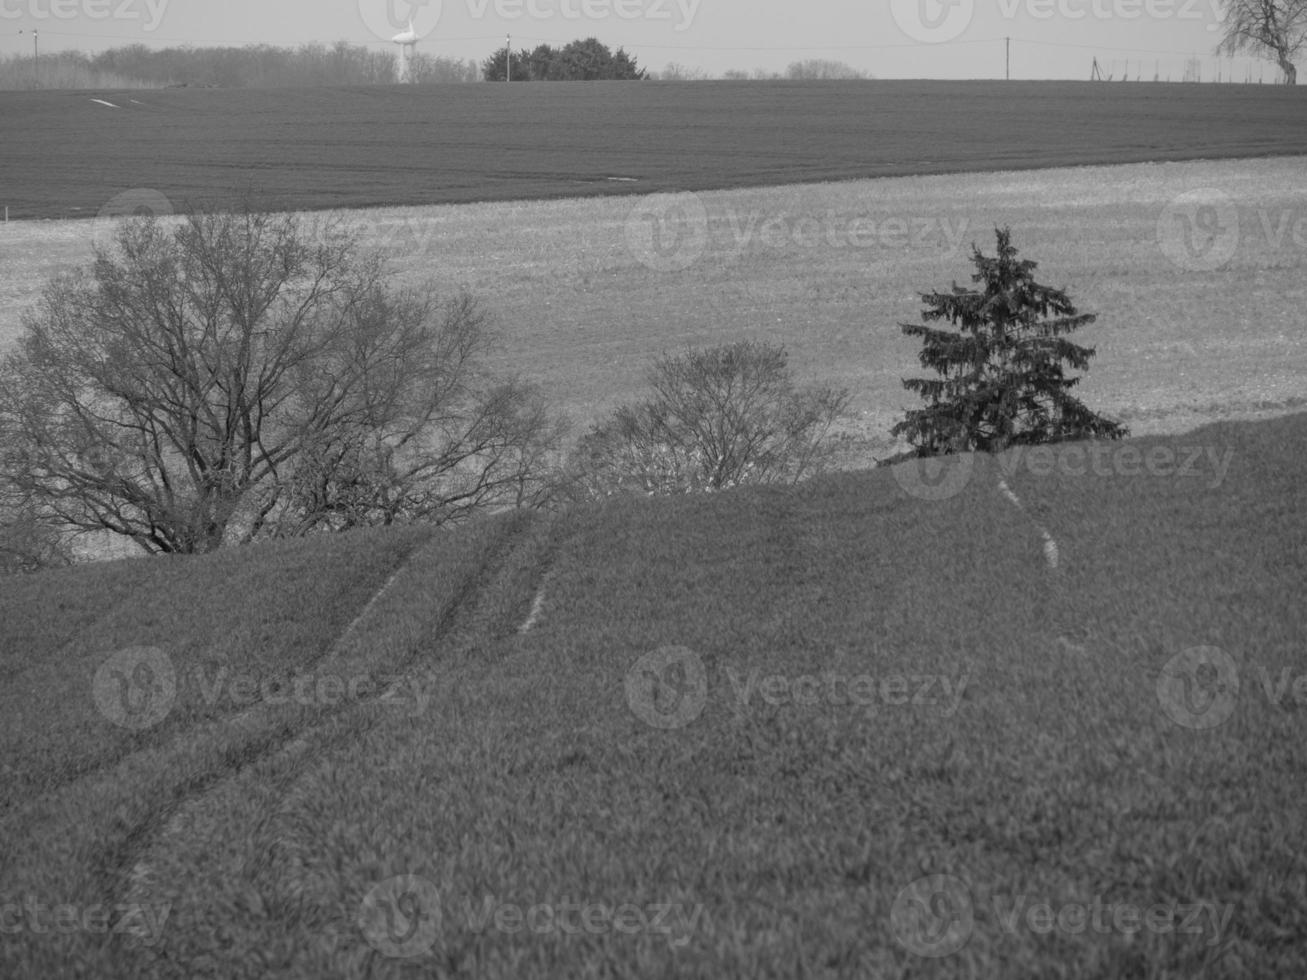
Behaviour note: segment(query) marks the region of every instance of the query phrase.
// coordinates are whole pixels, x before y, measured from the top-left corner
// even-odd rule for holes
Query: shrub
[[[643,402],[623,406],[582,438],[571,459],[571,483],[583,497],[598,498],[625,491],[652,494],[709,492],[743,484],[794,483],[825,468],[831,452],[829,435],[832,424],[846,412],[848,393],[828,388],[796,388],[783,346],[743,342],[706,349],[693,349],[657,360],[647,376],[654,396]]]

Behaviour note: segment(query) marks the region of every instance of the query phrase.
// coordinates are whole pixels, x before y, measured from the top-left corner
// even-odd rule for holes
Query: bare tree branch
[[[439,304],[429,291],[392,287],[376,254],[363,253],[333,226],[303,229],[296,218],[249,211],[192,215],[173,231],[155,219],[130,220],[119,229],[114,253],[99,251],[89,273],[66,274],[50,283],[36,312],[27,316],[18,349],[0,364],[0,436],[6,446],[21,447],[21,459],[4,470],[17,489],[60,524],[81,531],[106,530],[131,539],[147,552],[199,552],[266,534],[304,533],[315,528],[461,516],[480,507],[521,499],[524,459],[533,474],[557,429],[526,387],[491,379],[480,366],[490,343],[483,316],[470,296]]]
[[[1283,71],[1285,84],[1294,85],[1297,80],[1297,63],[1307,42],[1307,0],[1225,0],[1223,12],[1223,39],[1216,49],[1219,54],[1232,55],[1246,51],[1256,55],[1273,59]]]

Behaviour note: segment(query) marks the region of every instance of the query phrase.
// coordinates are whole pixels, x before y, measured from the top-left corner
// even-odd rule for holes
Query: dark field
[[[442,203],[773,185],[882,176],[1187,159],[1307,154],[1307,92],[1280,87],[1161,84],[938,82],[576,83],[325,89],[0,93],[0,206],[9,205],[11,218],[94,216],[117,192],[149,187],[164,193],[177,209],[228,199],[233,192],[252,191],[264,206],[288,209]],[[117,110],[94,103],[92,97],[114,102]]]

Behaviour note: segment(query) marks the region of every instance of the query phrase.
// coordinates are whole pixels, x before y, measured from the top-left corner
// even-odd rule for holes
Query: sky
[[[0,0],[0,55],[30,54],[36,29],[41,50],[77,49],[92,51],[134,42],[151,46],[333,43],[339,40],[394,51],[389,39],[412,20],[424,54],[482,61],[511,34],[514,49],[593,36],[613,48],[624,47],[643,67],[659,71],[672,62],[716,76],[729,69],[782,71],[795,60],[838,60],[880,78],[1003,78],[1009,38],[1013,79],[1089,79],[1095,57],[1107,75],[1182,80],[1189,58],[1201,58],[1203,80],[1276,80],[1278,73],[1272,64],[1245,57],[1220,60],[1212,53],[1220,37],[1220,0],[324,0]]]

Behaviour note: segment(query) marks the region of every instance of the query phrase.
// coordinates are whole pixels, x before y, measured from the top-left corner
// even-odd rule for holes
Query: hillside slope
[[[164,563],[119,563],[6,584],[0,614],[4,762],[0,844],[0,908],[16,908],[0,941],[3,976],[992,976],[1297,975],[1307,966],[1307,842],[1302,824],[1307,616],[1301,602],[1307,542],[1300,488],[1307,477],[1307,415],[1115,444],[835,475],[790,491],[756,489],[696,498],[615,500],[559,516],[509,515],[459,530],[361,534]],[[35,929],[29,905],[104,907],[117,931]],[[298,700],[271,678],[303,680]]]

